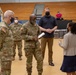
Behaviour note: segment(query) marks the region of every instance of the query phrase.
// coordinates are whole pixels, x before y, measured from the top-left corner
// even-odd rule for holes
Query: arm
[[[6,28],[5,27],[1,27],[0,30],[0,50],[1,50],[4,40],[6,37]]]
[[[27,41],[33,40],[33,36],[29,35],[28,33],[27,26],[25,25],[23,25],[21,29],[22,40],[23,39]]]
[[[40,26],[39,27],[41,30],[42,31],[49,33],[51,33],[57,29],[57,26],[56,26],[52,29],[46,29]]]
[[[39,25],[40,30],[46,32],[46,29],[40,26]]]
[[[66,50],[68,46],[68,37],[69,36],[65,35],[64,36],[63,42],[59,42],[59,46]]]
[[[57,26],[56,26],[51,30],[54,31],[57,29]]]
[[[37,25],[38,27],[38,36],[41,32],[41,30],[39,25]]]
[[[53,21],[54,25],[53,23],[54,27],[52,30],[53,31],[55,31],[56,30],[58,26],[57,25],[55,17],[54,19],[54,23]]]
[[[43,18],[41,18],[38,24],[41,31],[47,32],[46,31],[46,29],[42,27],[43,23]]]
[[[49,33],[51,33],[57,29],[57,26],[55,18],[54,19],[53,23],[54,27],[52,29],[48,28],[49,29],[43,28],[42,24],[43,26],[43,22],[42,17],[39,22],[39,27],[41,30],[42,31]]]

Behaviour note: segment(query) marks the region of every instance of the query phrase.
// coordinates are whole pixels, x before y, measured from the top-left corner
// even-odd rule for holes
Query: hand
[[[36,41],[38,41],[38,37],[36,36],[35,35],[33,39]]]
[[[51,33],[54,31],[51,29],[46,29],[46,32]]]
[[[58,44],[60,45],[61,44],[61,40],[59,40]]]
[[[50,29],[46,29],[46,32],[49,33],[50,33]]]
[[[4,27],[3,26],[1,30],[5,33],[6,33],[6,28]]]
[[[53,29],[50,29],[50,33],[54,32],[53,31]]]

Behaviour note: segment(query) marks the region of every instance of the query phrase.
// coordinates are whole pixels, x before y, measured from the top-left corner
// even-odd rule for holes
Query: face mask
[[[36,23],[36,20],[33,21],[33,20],[29,22],[33,25]]]
[[[50,15],[50,12],[46,12],[45,15],[48,16]]]
[[[18,20],[14,20],[15,23],[18,23]]]
[[[12,24],[14,22],[14,18],[12,16],[10,20],[11,22]]]

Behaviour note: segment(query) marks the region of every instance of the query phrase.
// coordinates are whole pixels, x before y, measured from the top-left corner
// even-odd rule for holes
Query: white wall
[[[64,2],[69,1],[76,1],[76,0],[0,0],[0,3],[4,3],[17,2],[63,2],[66,1]]]

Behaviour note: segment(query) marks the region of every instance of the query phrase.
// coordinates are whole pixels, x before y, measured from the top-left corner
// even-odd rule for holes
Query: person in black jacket
[[[57,28],[56,20],[52,15],[51,17],[49,8],[45,8],[45,15],[41,18],[39,22],[39,26],[42,32],[46,33],[45,34],[41,39],[41,46],[43,57],[44,58],[45,51],[46,43],[48,43],[48,62],[50,66],[54,66],[53,60],[52,55],[53,57],[53,53],[52,48],[53,44],[54,32]]]

